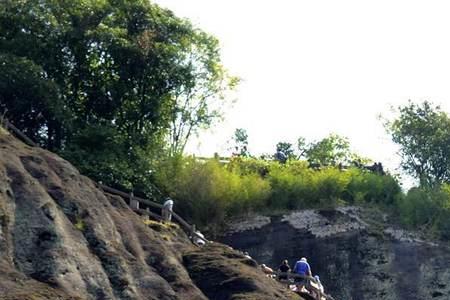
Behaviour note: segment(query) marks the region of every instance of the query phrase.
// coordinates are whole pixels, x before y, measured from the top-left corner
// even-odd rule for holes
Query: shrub
[[[397,210],[401,221],[406,225],[412,228],[419,228],[438,237],[446,239],[450,239],[450,186],[445,184],[431,188],[419,187],[410,189],[404,198],[397,202]]]
[[[401,193],[400,187],[395,179],[390,176],[384,176],[357,169],[343,171],[333,167],[317,170],[310,169],[305,161],[289,161],[285,164],[258,159],[237,157],[232,159],[229,164],[223,164],[215,159],[200,161],[192,157],[175,157],[161,160],[157,166],[154,176],[157,184],[176,200],[175,209],[181,212],[186,218],[200,226],[213,226],[220,225],[228,217],[256,211],[330,207],[337,205],[345,200],[349,203],[363,203],[367,202],[390,205],[394,204]]]
[[[343,172],[335,168],[327,168],[327,169],[316,172],[313,177],[316,188],[316,197],[315,201],[317,206],[332,206],[336,204],[338,200],[343,198],[344,193],[347,188],[350,178],[346,172]]]
[[[400,185],[396,179],[392,176],[381,176],[378,174],[360,170],[358,169],[349,170],[350,178],[344,197],[344,199],[352,203],[372,203],[388,205],[393,205],[402,194]]]
[[[270,193],[270,184],[260,176],[254,173],[250,173],[243,175],[236,171],[223,166],[216,160],[210,160],[206,162],[197,161],[193,158],[187,158],[183,159],[177,158],[160,165],[162,169],[157,172],[156,178],[159,184],[173,197],[178,200],[177,205],[179,210],[184,212],[184,215],[188,216],[199,225],[205,226],[214,223],[221,224],[226,216],[235,215],[259,209],[265,205],[266,200]],[[169,167],[164,170],[165,165]]]

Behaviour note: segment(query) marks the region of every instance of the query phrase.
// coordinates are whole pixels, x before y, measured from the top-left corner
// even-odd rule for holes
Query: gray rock
[[[222,241],[237,249],[249,252],[251,256],[259,262],[275,268],[286,258],[293,267],[296,260],[304,256],[308,258],[314,274],[319,274],[327,292],[337,299],[370,300],[374,299],[387,300],[419,300],[434,299],[439,300],[450,299],[450,252],[448,247],[427,239],[417,233],[405,231],[387,223],[385,215],[377,211],[353,207],[341,207],[334,210],[309,210],[297,211],[284,216],[272,217],[270,223],[262,227],[240,232],[234,232],[224,235]]]

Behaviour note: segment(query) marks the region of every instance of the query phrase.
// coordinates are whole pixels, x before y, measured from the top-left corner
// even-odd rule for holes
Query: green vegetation
[[[450,118],[437,107],[433,107],[428,101],[420,105],[410,103],[406,106],[399,108],[399,116],[386,124],[395,142],[400,143],[404,169],[419,179],[420,185],[403,194],[396,177],[362,168],[369,160],[351,152],[349,143],[346,138],[333,134],[315,142],[306,143],[305,139],[299,137],[297,154],[293,149],[292,144],[285,142],[277,143],[276,152],[283,152],[286,162],[277,159],[277,153],[272,157],[276,160],[267,160],[268,156],[259,159],[251,157],[247,150],[248,136],[244,129],[237,130],[235,134],[236,154],[227,165],[216,160],[202,161],[184,157],[168,158],[159,162],[155,179],[157,184],[179,201],[176,205],[200,225],[214,227],[223,223],[227,217],[253,212],[269,212],[294,209],[331,207],[345,204],[374,205],[388,211],[397,220],[405,226],[412,229],[418,229],[442,239],[450,239],[450,188],[447,175],[450,168],[447,164],[449,154]],[[351,166],[343,171],[342,165]]]
[[[386,123],[386,128],[392,136],[393,141],[401,147],[402,166],[404,170],[419,180],[421,186],[427,186],[429,187],[450,181],[450,117],[438,106],[434,106],[430,103],[426,101],[421,104],[415,104],[411,102],[408,105],[398,108],[399,116],[395,119]]]
[[[220,60],[218,41],[189,22],[146,0],[5,0],[0,2],[0,123],[6,117],[27,135],[49,150],[57,152],[78,167],[83,174],[109,185],[155,196],[154,184],[177,200],[176,209],[199,225],[217,226],[223,224],[227,217],[246,213],[304,208],[330,207],[342,204],[375,204],[393,211],[406,226],[423,229],[443,238],[450,238],[450,117],[438,107],[426,102],[419,104],[410,103],[398,108],[398,117],[385,123],[386,128],[400,148],[403,169],[419,180],[420,185],[403,194],[396,178],[379,170],[363,168],[370,161],[350,151],[348,138],[333,134],[319,140],[308,142],[300,136],[296,145],[281,140],[276,146],[276,154],[265,155],[259,159],[253,158],[248,149],[248,135],[245,129],[236,129],[234,136],[233,157],[228,165],[215,160],[201,161],[183,155],[187,140],[201,128],[207,128],[220,119],[228,94],[238,83],[238,79],[229,75]],[[78,230],[85,230],[85,225],[81,221],[76,223]]]
[[[111,185],[138,189],[149,192],[153,162],[163,151],[175,155],[183,152],[187,139],[200,128],[206,128],[219,119],[224,106],[226,93],[236,85],[239,80],[229,76],[221,63],[217,39],[196,28],[187,20],[178,18],[170,11],[162,9],[146,0],[40,0],[6,0],[0,2],[0,111],[31,138],[49,150],[57,152],[75,164],[84,174]]]
[[[163,223],[163,222],[151,220],[146,220],[142,222],[158,232],[160,232],[164,230],[168,231],[173,230],[178,230],[179,228],[179,227],[176,223],[170,222]]]
[[[436,105],[426,101],[420,104],[409,103],[397,109],[398,115],[396,119],[386,122],[386,128],[392,136],[393,141],[399,144],[402,161],[402,168],[408,173],[415,177],[419,182],[419,186],[411,189],[396,204],[396,213],[404,224],[415,229],[419,229],[443,239],[450,239],[450,117]]]
[[[317,142],[313,142],[308,145],[300,138],[298,141],[298,145],[299,149],[308,160],[311,164],[326,165],[330,165],[347,164],[351,162],[352,155],[350,151],[350,145],[348,139],[335,134],[330,134],[330,135]]]
[[[77,217],[76,220],[75,224],[74,222],[74,227],[80,231],[84,232],[86,230],[86,226],[87,226],[83,219],[79,217]]]
[[[190,216],[196,224],[213,227],[222,224],[227,217],[253,212],[267,212],[277,210],[332,207],[343,203],[354,204],[372,203],[383,205],[390,205],[396,202],[402,196],[400,187],[396,179],[389,175],[382,175],[355,168],[340,170],[335,167],[329,167],[318,170],[310,169],[306,161],[289,160],[286,164],[258,159],[242,157],[235,157],[227,164],[222,164],[217,160],[199,161],[194,158],[178,157],[161,161],[155,178],[158,185],[170,194],[174,198],[179,200],[176,205],[186,216]]]
[[[233,153],[236,155],[246,157],[251,155],[248,151],[248,135],[246,130],[242,128],[237,128],[234,133],[233,139],[234,145]]]
[[[419,187],[410,189],[405,197],[401,198],[397,206],[397,211],[403,223],[410,228],[417,229],[441,239],[450,240],[450,185],[445,184],[431,188],[421,188]]]

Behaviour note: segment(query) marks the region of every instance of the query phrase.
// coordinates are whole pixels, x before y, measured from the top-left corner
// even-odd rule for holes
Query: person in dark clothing
[[[278,269],[279,273],[286,273],[290,272],[290,267],[287,260],[283,260],[282,264],[280,265]],[[288,275],[287,274],[283,274],[278,276],[278,278],[281,280],[286,280],[288,279]]]

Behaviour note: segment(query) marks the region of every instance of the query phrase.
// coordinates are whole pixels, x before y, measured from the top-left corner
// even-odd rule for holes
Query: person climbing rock
[[[311,284],[312,286],[316,288],[316,290],[314,290],[313,289],[312,294],[315,299],[321,300],[324,293],[324,288],[320,280],[320,278],[317,274],[316,276],[315,274],[314,279]]]
[[[305,257],[303,257],[298,261],[297,261],[293,269],[293,273],[298,274],[296,275],[301,275],[301,277],[296,277],[295,281],[296,281],[297,286],[297,290],[301,292],[305,286],[308,281],[307,279],[308,275],[311,278],[312,274],[310,266]]]
[[[261,269],[265,275],[266,274],[268,276],[274,275],[273,274],[274,272],[272,268],[268,267],[264,264],[261,264]]]
[[[173,205],[174,204],[173,200],[169,197],[167,197],[166,200],[163,205],[161,215],[162,213],[162,220],[165,222],[170,222],[172,217]]]
[[[283,260],[281,264],[278,269],[279,273],[287,273],[291,270],[287,260]],[[280,280],[286,280],[288,279],[288,275],[286,274],[281,274],[283,275],[279,275],[278,278]]]

